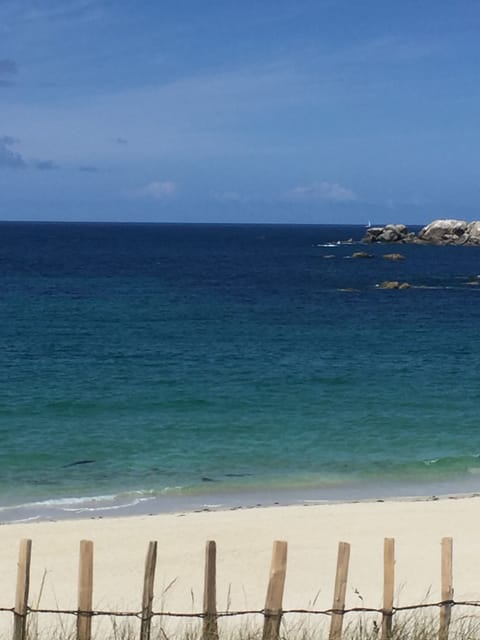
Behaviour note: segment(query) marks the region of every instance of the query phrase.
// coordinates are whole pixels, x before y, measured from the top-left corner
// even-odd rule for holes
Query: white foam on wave
[[[21,509],[39,507],[62,507],[63,505],[80,504],[87,502],[102,502],[111,501],[117,497],[114,495],[103,495],[99,496],[77,497],[56,498],[32,502],[22,503],[17,505],[5,506],[0,507],[0,511],[15,509]]]
[[[155,496],[149,496],[151,497],[138,498],[128,503],[116,504],[117,505],[86,507],[66,507],[62,508],[62,511],[79,513],[84,512],[106,511],[123,509],[135,506],[138,504],[148,501],[153,500]]]
[[[116,494],[110,494],[94,496],[72,497],[55,498],[23,503],[15,505],[8,505],[0,506],[0,512],[16,510],[34,509],[57,508],[63,511],[92,510],[129,507],[144,501],[154,499],[156,494],[153,490],[139,490]],[[120,504],[109,505],[109,503],[117,502],[122,499],[127,501]],[[132,502],[131,498],[134,496],[136,496]]]
[[[171,487],[167,486],[168,487],[164,487],[160,492],[160,494],[164,495],[173,492],[179,492],[181,491],[186,487],[182,486],[175,486]]]
[[[476,467],[469,467],[467,471],[468,471],[469,474],[474,475],[479,475],[480,473],[480,468]]]
[[[16,519],[11,522],[16,524],[20,523],[24,523],[34,521],[39,519],[41,517],[38,515],[37,515],[29,517]]]

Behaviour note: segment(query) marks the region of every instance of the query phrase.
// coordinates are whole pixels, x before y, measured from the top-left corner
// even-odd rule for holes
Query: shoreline
[[[479,600],[477,531],[480,524],[480,496],[456,496],[434,499],[405,499],[284,506],[113,518],[101,518],[8,524],[0,527],[0,562],[3,577],[0,587],[0,607],[12,607],[15,589],[18,547],[21,538],[32,538],[31,602],[36,602],[41,594],[40,608],[76,609],[79,540],[88,539],[94,541],[94,609],[139,611],[146,549],[150,540],[158,540],[158,559],[155,591],[154,610],[192,613],[201,610],[205,545],[207,539],[217,542],[218,610],[260,610],[264,605],[273,540],[287,540],[289,547],[284,608],[327,608],[331,606],[338,542],[351,543],[351,558],[347,592],[347,607],[361,605],[378,607],[382,600],[383,578],[383,542],[385,537],[395,537],[396,553],[395,602],[397,606],[440,601],[440,542],[443,537],[452,535],[454,546],[454,583],[456,600]],[[0,633],[11,622],[9,614],[0,614]]]
[[[282,488],[270,487],[237,491],[228,490],[189,495],[169,494],[156,494],[146,491],[129,491],[114,495],[82,497],[66,497],[29,502],[11,505],[0,505],[0,525],[27,522],[35,522],[150,516],[165,514],[226,511],[279,506],[283,507],[334,504],[348,504],[376,502],[426,501],[440,499],[474,498],[480,495],[480,488],[476,477],[453,481],[419,482],[393,482],[381,484],[369,483],[318,488],[312,487]]]

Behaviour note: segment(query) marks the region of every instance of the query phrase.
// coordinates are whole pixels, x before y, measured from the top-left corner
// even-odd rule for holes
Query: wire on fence
[[[142,619],[142,611],[123,611],[123,612],[103,610],[84,611],[64,609],[44,609],[28,607],[25,616],[31,614],[84,615],[95,617],[103,616],[114,617],[128,617]],[[281,611],[282,615],[291,614],[314,615],[321,615],[330,616],[336,614],[367,613],[375,613],[383,616],[386,612],[383,608],[363,607],[354,607],[341,610],[331,608],[322,610],[314,609],[285,609]],[[448,606],[453,607],[480,607],[480,601],[464,601],[446,600],[433,603],[425,603],[413,605],[395,606],[388,613],[397,613],[422,609],[437,608]],[[151,617],[193,618],[202,619],[209,615],[202,612],[194,612],[190,613],[180,612],[161,611],[150,613]],[[249,615],[257,615],[268,616],[269,612],[265,609],[255,610],[221,611],[216,613],[216,617],[221,618]],[[15,613],[14,607],[0,607],[0,613]]]

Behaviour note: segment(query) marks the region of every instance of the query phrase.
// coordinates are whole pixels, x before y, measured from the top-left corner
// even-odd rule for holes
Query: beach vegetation
[[[389,640],[439,640],[438,617],[417,611],[397,616]],[[329,640],[329,617],[320,619],[316,616],[304,615],[290,619],[286,616],[282,621],[278,640]],[[150,640],[213,640],[204,636],[202,621],[182,623],[160,618],[152,625]],[[138,620],[113,617],[97,620],[93,628],[92,640],[137,640],[141,637]],[[48,625],[35,623],[27,626],[26,640],[77,640],[75,621],[66,622],[60,615]],[[263,640],[263,626],[260,620],[249,618],[241,622],[228,619],[220,620],[218,640]],[[381,617],[368,615],[359,615],[345,624],[340,640],[382,640]],[[446,640],[480,640],[480,617],[469,614],[456,616],[451,623]],[[10,640],[10,634],[1,636],[1,640]]]

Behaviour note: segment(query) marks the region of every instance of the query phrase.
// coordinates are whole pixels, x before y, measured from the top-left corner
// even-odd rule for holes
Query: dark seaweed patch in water
[[[78,460],[80,461],[75,461],[62,466],[64,467],[62,468],[66,468],[82,465],[92,464],[96,462],[95,460]]]
[[[225,477],[234,478],[239,478],[252,476],[254,474],[248,473],[224,473]]]

